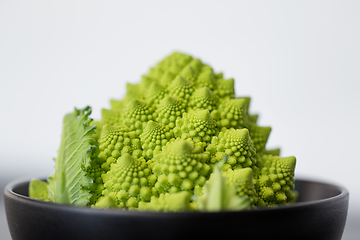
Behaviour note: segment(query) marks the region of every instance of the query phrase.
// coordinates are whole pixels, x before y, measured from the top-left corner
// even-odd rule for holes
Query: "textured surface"
[[[254,173],[254,184],[253,191],[260,201],[253,201],[253,205],[274,205],[291,203],[297,194],[293,192],[294,174],[296,159],[267,156],[266,144],[272,128],[257,124],[257,115],[250,115],[250,97],[236,97],[234,78],[226,79],[221,72],[214,71],[212,67],[196,57],[175,51],[150,68],[147,74],[143,75],[140,82],[135,84],[126,83],[126,96],[122,99],[110,100],[111,108],[102,110],[102,119],[95,122],[99,147],[92,156],[90,176],[95,184],[91,186],[90,206],[97,202],[97,197],[109,195],[119,207],[128,207],[137,208],[140,202],[149,202],[152,196],[158,197],[160,193],[175,193],[181,191],[187,191],[196,196],[201,195],[203,185],[209,179],[212,167],[226,155],[230,157],[226,163],[224,169],[250,168]],[[247,191],[236,191],[247,196]],[[191,201],[196,204],[196,199]]]
[[[48,180],[48,196],[51,201],[59,203],[85,206],[89,200],[90,196],[88,188],[91,184],[91,180],[89,176],[86,176],[83,169],[89,164],[91,155],[96,143],[92,136],[95,130],[95,126],[90,126],[89,123],[93,121],[88,117],[91,113],[91,108],[87,107],[81,110],[75,109],[75,111],[64,116],[63,123],[63,129],[60,146],[57,157],[55,160],[55,172]]]

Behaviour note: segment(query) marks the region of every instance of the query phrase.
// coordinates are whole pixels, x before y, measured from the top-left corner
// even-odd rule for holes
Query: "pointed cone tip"
[[[247,101],[243,98],[234,98],[236,99],[231,99],[229,100],[231,103],[239,108],[242,108],[246,102]]]
[[[210,112],[206,109],[202,110],[197,111],[197,116],[198,114],[199,118],[205,121],[210,121],[212,118]]]
[[[185,140],[182,139],[173,143],[171,148],[175,150],[175,152],[181,155],[189,153],[191,153],[193,149],[193,147],[191,143]]]
[[[118,160],[118,163],[122,165],[128,165],[134,162],[135,160],[135,158],[128,153],[124,153]]]
[[[232,78],[228,79],[223,80],[225,81],[225,82],[230,84],[233,83],[234,83],[234,79]]]
[[[149,89],[148,91],[151,92],[157,92],[161,90],[163,88],[155,81],[154,81],[150,84]]]
[[[247,167],[247,168],[238,169],[234,170],[234,173],[239,177],[243,179],[252,179],[253,175],[253,172],[251,168]]]
[[[175,98],[171,96],[166,96],[165,98],[161,100],[160,104],[164,106],[168,105],[172,105],[176,103],[176,98]]]
[[[148,122],[147,123],[145,128],[144,131],[149,131],[156,128],[161,125],[161,124],[151,120]]]
[[[105,124],[102,128],[102,130],[101,135],[104,136],[112,132],[114,128],[114,127],[111,126],[107,124]]]
[[[140,106],[144,104],[143,101],[142,101],[138,99],[132,99],[128,102],[127,107],[128,108],[134,108]]]
[[[174,76],[171,72],[167,71],[165,71],[160,78],[160,83],[167,84],[171,82],[174,78]]]
[[[183,74],[187,76],[188,75],[194,75],[195,73],[195,72],[194,68],[190,65],[186,65],[182,70],[180,73],[181,76]]]
[[[183,76],[179,75],[178,74],[172,82],[171,85],[176,86],[181,85],[179,86],[186,85],[190,84],[188,80],[186,80]]]
[[[287,167],[288,168],[292,170],[292,171],[295,170],[296,162],[296,158],[293,156],[289,156],[291,157],[285,157],[281,158],[285,163]]]
[[[235,134],[241,138],[248,138],[249,136],[249,130],[247,128],[244,128],[240,129],[234,129],[232,130],[234,134]]]
[[[102,126],[102,128],[100,138],[101,139],[108,135],[109,134],[113,133],[114,132],[118,132],[122,130],[118,127],[109,125],[110,124],[106,124]]]
[[[212,97],[214,96],[212,91],[206,86],[199,88],[195,91],[193,95],[195,96],[199,96]]]
[[[272,129],[271,127],[261,127],[262,130],[261,131],[265,133],[268,138],[270,134]]]

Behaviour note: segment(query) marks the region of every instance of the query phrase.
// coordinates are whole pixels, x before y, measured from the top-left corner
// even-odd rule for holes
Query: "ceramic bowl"
[[[187,212],[175,213],[132,211],[117,209],[95,209],[87,207],[79,207],[52,203],[35,200],[28,197],[28,190],[29,180],[19,180],[8,184],[5,189],[5,205],[7,218],[10,231],[13,240],[55,240],[59,239],[66,240],[76,239],[99,240],[153,239],[158,240],[163,239],[180,240],[201,239],[242,239],[247,240],[252,239],[303,240],[307,239],[328,240],[341,240],[346,221],[348,208],[349,194],[347,190],[340,186],[321,182],[296,179],[295,186],[299,193],[298,202],[290,205],[273,208],[262,208],[254,210],[219,212]]]

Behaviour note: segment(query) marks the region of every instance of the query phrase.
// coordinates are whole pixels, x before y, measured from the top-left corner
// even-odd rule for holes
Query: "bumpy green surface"
[[[96,207],[118,207],[122,208],[161,211],[214,210],[240,210],[237,196],[253,208],[260,206],[273,206],[294,202],[296,198],[294,187],[294,170],[296,161],[294,157],[279,157],[280,149],[269,150],[265,148],[272,128],[257,125],[258,114],[250,114],[250,97],[235,97],[234,79],[224,79],[222,73],[215,73],[211,67],[200,60],[188,55],[176,52],[162,60],[145,74],[138,84],[126,84],[127,94],[121,99],[111,99],[111,109],[102,109],[102,119],[93,122],[97,128],[92,138],[97,141],[97,148],[91,152],[91,161],[81,168],[92,181],[91,186],[86,188],[91,192],[87,204]],[[220,192],[224,193],[223,189],[232,189],[233,194],[227,196],[223,195],[224,199],[236,199],[229,201],[208,198]],[[229,159],[219,167],[219,163],[224,157]],[[222,180],[221,184],[213,179]],[[240,87],[242,82],[236,82]]]
[[[133,157],[127,153],[124,153],[116,162],[112,164],[109,171],[102,175],[105,190],[103,191],[103,195],[107,196],[108,195],[121,207],[137,207],[139,201],[149,201],[152,195],[157,195],[157,191],[154,188],[156,177],[152,173],[147,163],[144,158],[139,158]]]
[[[204,187],[203,194],[199,197],[197,201],[198,205],[198,209],[202,211],[216,211],[239,210],[248,209],[251,203],[247,197],[248,192],[243,190],[249,186],[248,179],[249,179],[248,174],[242,175],[238,175],[235,177],[239,177],[242,179],[236,179],[237,183],[234,185],[234,179],[235,175],[227,174],[223,173],[224,164],[228,157],[226,155],[221,161],[215,164],[213,172],[210,177],[206,182]]]
[[[251,168],[245,168],[241,169],[237,169],[235,170],[229,169],[223,174],[227,179],[227,183],[235,186],[237,194],[241,196],[243,196],[249,201],[250,201],[252,206],[254,206],[258,205],[258,198],[257,193],[254,187],[253,180],[253,172]]]
[[[256,165],[258,161],[256,154],[256,150],[252,141],[251,140],[248,129],[244,128],[240,129],[227,129],[216,137],[214,137],[211,145],[209,145],[208,150],[213,154],[212,162],[217,162],[221,160],[225,154],[226,155],[231,156],[230,157],[226,164],[226,169],[229,168],[233,169],[249,167],[253,169],[258,169]]]
[[[138,210],[153,211],[177,212],[186,211],[192,211],[193,209],[190,203],[191,197],[191,193],[186,191],[181,191],[183,192],[159,194],[161,195],[159,197],[153,196],[151,197],[151,201],[149,202],[141,202],[140,201]]]
[[[283,204],[295,201],[296,194],[293,193],[294,187],[294,173],[296,161],[295,157],[283,157],[268,155],[263,155],[262,159],[263,163],[263,166],[260,171],[255,174],[254,179],[254,183],[260,201],[264,202],[267,205],[272,205]]]
[[[181,191],[187,191],[191,192],[203,186],[209,175],[210,167],[207,163],[209,159],[209,154],[203,151],[202,147],[198,147],[192,142],[181,139],[177,139],[165,147],[161,153],[156,155],[151,163],[153,172],[158,177],[155,186],[159,193],[167,193],[165,192],[173,193]]]

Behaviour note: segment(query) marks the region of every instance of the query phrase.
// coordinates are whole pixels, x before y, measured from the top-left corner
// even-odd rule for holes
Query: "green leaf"
[[[86,107],[86,108],[79,110],[75,108],[74,112],[66,115],[63,120],[63,127],[60,147],[58,151],[58,156],[55,162],[55,172],[52,176],[48,178],[48,198],[52,201],[57,203],[70,204],[84,206],[88,203],[90,196],[89,189],[92,183],[91,177],[87,176],[84,170],[89,165],[92,153],[96,147],[96,142],[93,137],[96,127],[95,125],[89,127],[89,123],[93,121],[89,116],[91,113],[91,107]]]
[[[35,179],[32,179],[29,184],[29,197],[35,199],[47,201],[48,199],[48,192],[47,188],[48,184],[49,183]]]
[[[248,209],[251,203],[247,199],[236,194],[236,190],[235,186],[231,184],[227,184],[226,179],[222,174],[222,170],[224,163],[228,160],[228,156],[226,154],[221,161],[214,165],[213,173],[210,178],[204,186],[203,190],[203,194],[198,200],[198,209],[204,211],[227,211]]]

